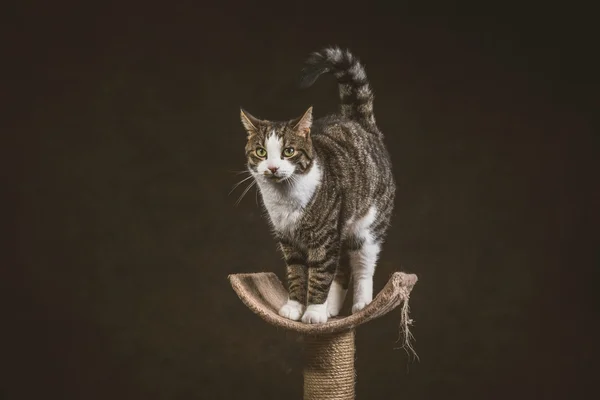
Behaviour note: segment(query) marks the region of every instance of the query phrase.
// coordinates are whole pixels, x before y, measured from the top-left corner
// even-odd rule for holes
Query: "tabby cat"
[[[339,314],[351,281],[353,286],[353,313],[362,309],[373,300],[373,277],[377,260],[390,219],[394,203],[395,185],[389,156],[384,144],[382,132],[377,127],[373,112],[373,93],[368,83],[364,67],[354,55],[335,46],[310,55],[302,72],[302,87],[311,86],[321,74],[332,73],[337,79],[341,101],[340,112],[313,121],[312,106],[300,117],[289,121],[274,121],[257,119],[241,108],[241,121],[248,135],[245,149],[248,169],[256,181],[276,237],[287,264],[288,302],[278,311],[281,316],[311,324],[322,323]],[[340,263],[341,255],[347,255],[348,263]]]

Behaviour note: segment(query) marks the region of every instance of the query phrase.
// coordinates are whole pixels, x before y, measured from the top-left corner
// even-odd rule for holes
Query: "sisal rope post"
[[[355,375],[354,362],[355,356],[354,329],[342,332],[325,334],[316,336],[310,335],[305,336],[305,362],[303,375],[304,379],[304,400],[353,400],[355,396]]]
[[[323,324],[305,324],[301,322],[289,320],[278,315],[278,311],[287,301],[288,293],[274,273],[233,274],[228,277],[233,289],[245,305],[265,321],[277,327],[303,334],[305,342],[304,361],[304,400],[353,400],[355,396],[355,328],[384,315],[402,304],[401,319],[401,330],[405,339],[403,347],[408,351],[413,351],[410,341],[412,336],[408,328],[412,321],[409,316],[408,300],[413,287],[417,281],[417,275],[398,272],[393,274],[387,284],[368,306],[356,313],[342,318],[334,318]]]

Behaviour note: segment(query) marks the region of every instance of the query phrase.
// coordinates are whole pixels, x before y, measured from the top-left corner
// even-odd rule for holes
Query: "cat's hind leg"
[[[378,211],[375,207],[371,207],[367,213],[353,224],[350,235],[347,241],[348,249],[348,255],[351,271],[351,277],[353,284],[353,300],[352,313],[356,313],[366,307],[373,300],[373,278],[377,262],[381,247],[381,241],[376,239],[382,235],[373,235],[373,229],[379,233],[385,225],[385,220],[378,215]]]
[[[350,268],[347,260],[342,260],[337,269],[327,297],[327,311],[328,317],[335,317],[339,314],[344,303],[350,279]]]
[[[381,247],[380,243],[374,240],[371,235],[367,234],[361,238],[360,244],[357,249],[353,249],[348,252],[352,276],[353,286],[353,300],[352,313],[356,313],[368,305],[373,300],[373,278],[376,267],[376,263],[380,252]]]

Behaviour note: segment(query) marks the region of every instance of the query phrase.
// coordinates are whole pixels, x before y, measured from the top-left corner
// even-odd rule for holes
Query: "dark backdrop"
[[[300,92],[294,84],[306,54],[331,43],[350,48],[364,61],[376,94],[376,115],[392,157],[399,189],[392,227],[379,264],[375,291],[379,290],[394,270],[414,271],[421,278],[411,299],[419,362],[409,362],[396,342],[400,314],[395,312],[357,331],[358,396],[362,399],[504,398],[583,399],[597,366],[595,317],[591,269],[598,266],[597,230],[592,230],[598,204],[591,118],[598,110],[594,59],[597,45],[592,11],[532,5],[481,11],[477,17],[411,16],[405,7],[388,8],[346,3],[335,7],[281,2],[268,6],[195,2],[90,4],[23,1],[3,12],[5,45],[2,160],[3,192],[12,205],[3,223],[8,229],[2,283],[2,399],[276,399],[301,397],[301,356],[298,338],[266,325],[242,305],[225,280],[229,273],[273,271],[283,277],[283,264],[252,192],[234,208],[240,190],[228,195],[244,165],[245,136],[239,121],[239,106],[262,118],[285,119],[298,116],[311,104],[317,117],[337,109],[337,89],[331,76]]]

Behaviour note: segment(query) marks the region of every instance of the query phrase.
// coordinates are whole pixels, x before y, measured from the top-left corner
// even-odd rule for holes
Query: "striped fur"
[[[376,262],[389,224],[393,208],[395,188],[390,159],[373,114],[373,96],[363,67],[353,55],[334,47],[311,55],[303,72],[303,84],[308,87],[323,73],[330,72],[337,78],[342,103],[340,112],[313,121],[311,108],[302,116],[291,121],[279,122],[258,119],[242,110],[242,121],[248,133],[246,151],[249,169],[259,186],[261,197],[287,265],[289,302],[279,313],[290,319],[301,319],[308,323],[320,323],[339,313],[346,291],[353,280],[353,312],[360,310],[372,300],[372,285]],[[256,148],[265,148],[268,140],[273,149],[274,140],[274,134],[282,148],[295,147],[295,154],[292,158],[277,154],[262,158],[256,155]],[[293,176],[276,179],[264,167],[265,163],[274,161],[293,165]]]
[[[364,127],[367,132],[379,133],[375,120],[373,109],[374,94],[368,82],[365,69],[359,60],[348,51],[343,51],[336,47],[332,47],[310,55],[302,72],[301,87],[309,87],[323,74],[328,72],[333,74],[337,78],[341,103],[340,108],[340,115],[347,119],[356,121]]]

